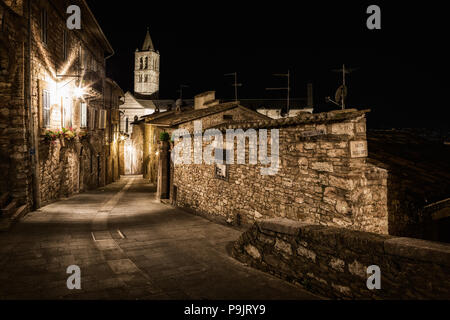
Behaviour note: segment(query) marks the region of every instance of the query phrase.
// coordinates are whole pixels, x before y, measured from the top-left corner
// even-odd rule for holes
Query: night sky
[[[141,1],[134,0],[120,1],[88,0],[89,5],[116,52],[108,61],[108,75],[118,82],[124,91],[133,90],[134,51],[141,47],[148,27],[154,44],[161,56],[160,98],[177,99],[177,91],[180,84],[190,85],[183,95],[186,99],[207,90],[216,90],[218,99],[233,99],[232,77],[224,77],[225,73],[237,72],[243,86],[239,91],[239,98],[284,98],[286,93],[265,91],[267,87],[285,87],[285,79],[274,77],[273,73],[285,73],[289,69],[292,74],[292,98],[306,97],[306,84],[311,81],[314,85],[315,112],[331,110],[337,107],[325,102],[325,96],[333,96],[341,81],[341,75],[330,71],[345,65],[358,69],[347,77],[349,90],[348,107],[373,109],[367,118],[371,128],[415,127],[440,128],[450,129],[448,114],[449,107],[448,84],[449,57],[447,25],[443,5],[413,5],[414,2],[403,2],[396,7],[391,4],[377,2],[359,3],[314,1],[314,6],[298,1],[291,2],[211,1],[205,3]],[[366,29],[366,9],[369,4],[379,4],[382,12],[382,30],[371,30]]]

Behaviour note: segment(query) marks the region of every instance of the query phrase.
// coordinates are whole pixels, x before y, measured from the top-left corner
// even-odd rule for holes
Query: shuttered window
[[[94,130],[95,128],[96,111],[94,108],[89,108],[89,129]]]
[[[80,116],[81,122],[80,127],[82,128],[86,128],[87,126],[87,104],[85,102],[81,102],[80,109]]]
[[[105,129],[106,127],[106,110],[100,110],[99,117],[99,121],[98,128],[101,129]]]

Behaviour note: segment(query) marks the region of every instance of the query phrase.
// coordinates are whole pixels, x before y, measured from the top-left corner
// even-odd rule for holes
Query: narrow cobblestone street
[[[229,244],[240,236],[240,232],[160,203],[155,200],[153,187],[145,182],[140,176],[126,176],[121,181],[98,190],[82,194],[54,203],[28,215],[10,231],[0,234],[0,299],[315,299],[316,297],[293,285],[248,267],[234,260],[228,253]],[[69,290],[66,285],[67,277],[66,268],[71,265],[78,265],[81,270],[81,290]]]

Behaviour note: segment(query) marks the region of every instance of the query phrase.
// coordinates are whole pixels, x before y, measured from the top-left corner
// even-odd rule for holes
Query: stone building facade
[[[197,211],[212,215],[221,220],[250,224],[257,220],[280,216],[294,220],[326,225],[340,226],[360,230],[388,234],[388,219],[386,205],[386,172],[366,162],[365,155],[355,153],[357,143],[364,145],[366,141],[365,111],[353,111],[324,114],[306,114],[300,118],[282,119],[219,127],[223,131],[227,128],[260,129],[279,129],[279,171],[273,175],[261,175],[261,165],[241,164],[227,165],[228,175],[226,179],[216,178],[214,165],[175,165],[173,182],[177,189],[177,198],[172,200],[179,206],[191,208]],[[235,144],[235,154],[238,145],[234,142],[225,142]],[[246,154],[248,159],[248,144]]]
[[[124,93],[118,84],[114,81],[112,79],[106,78],[105,85],[105,107],[107,110],[107,114],[105,134],[106,148],[106,184],[108,184],[120,180],[120,159],[119,155],[120,137],[120,132],[119,128],[120,122],[120,114],[119,109],[123,102]]]
[[[10,192],[12,198],[30,209],[42,206],[62,197],[103,185],[117,178],[112,169],[117,160],[111,160],[117,153],[111,145],[113,120],[118,122],[118,117],[114,116],[119,106],[120,88],[105,76],[105,58],[115,53],[85,2],[81,0],[70,3],[81,7],[82,30],[69,30],[66,25],[67,13],[67,2],[59,0],[19,1],[2,1],[0,3],[2,10],[2,26],[9,25],[2,33],[1,57],[6,51],[9,61],[1,63],[8,66],[8,76],[3,78],[0,92],[2,113],[1,126],[4,139],[1,145],[2,166],[9,166],[8,175],[2,182],[2,192]]]
[[[369,156],[365,112],[352,109],[318,114],[303,114],[299,117],[266,121],[238,122],[215,127],[224,133],[228,129],[267,129],[269,133],[274,129],[279,129],[279,171],[273,175],[261,175],[261,168],[268,167],[258,162],[257,166],[248,163],[249,150],[246,144],[246,164],[226,164],[226,177],[218,176],[216,164],[178,164],[174,166],[172,182],[175,192],[171,192],[171,203],[220,222],[250,225],[257,221],[279,217],[312,224],[370,232],[431,239],[424,231],[424,216],[425,196],[434,201],[445,199],[450,193],[450,188],[445,170],[437,168],[434,176],[435,186],[431,183],[426,184],[427,192],[411,192],[420,188],[421,182],[412,175],[407,179],[401,178],[387,162],[374,161],[374,156]],[[226,141],[225,145],[234,145],[235,159],[237,146],[236,141]],[[445,232],[442,228],[441,235],[434,240],[441,240]],[[438,178],[439,169],[445,177]],[[258,145],[258,150],[265,146]]]
[[[268,120],[270,118],[242,106],[238,102],[222,103],[215,99],[215,92],[211,91],[195,96],[193,108],[189,106],[182,106],[180,100],[178,107],[169,111],[156,113],[143,117],[142,121],[137,122],[133,125],[139,128],[139,134],[144,136],[135,138],[137,141],[142,140],[143,168],[144,177],[154,183],[156,183],[158,176],[158,170],[161,149],[159,151],[160,136],[162,132],[166,132],[170,138],[175,129],[185,129],[193,133],[195,121],[201,121],[205,128],[231,122],[232,121]],[[170,169],[170,164],[167,164],[167,168]]]

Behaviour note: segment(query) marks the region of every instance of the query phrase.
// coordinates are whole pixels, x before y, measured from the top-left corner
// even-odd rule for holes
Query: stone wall
[[[25,46],[26,24],[21,15],[23,12],[22,1],[8,1],[4,2],[0,1],[0,15],[2,19],[0,26],[0,194],[9,192],[12,198],[18,201],[18,204],[32,204],[30,158],[30,145],[27,131],[29,118],[24,96],[25,74]]]
[[[232,253],[235,258],[256,268],[301,285],[311,292],[335,299],[450,299],[450,245],[411,238],[401,238],[384,235],[348,230],[340,228],[306,224],[278,218],[255,223],[234,245]],[[371,274],[367,274],[367,266],[378,265],[381,272],[381,289],[368,290],[367,280]]]
[[[85,68],[85,73],[96,74],[90,81],[95,81],[94,87],[104,87],[105,73],[105,68],[103,56],[104,52],[96,40],[91,37],[88,32],[89,27],[86,22],[84,28],[87,32],[78,33],[67,31],[66,22],[60,15],[66,9],[64,1],[56,1],[53,7],[46,1],[32,2],[32,21],[31,25],[32,35],[31,63],[32,67],[32,104],[36,115],[35,124],[37,130],[39,145],[39,177],[40,199],[41,205],[45,205],[63,197],[68,197],[72,194],[106,185],[106,157],[108,148],[105,137],[105,129],[101,129],[99,125],[99,113],[105,106],[103,92],[89,92],[85,99],[88,107],[87,128],[81,128],[80,105],[80,99],[74,99],[72,91],[77,82],[72,79],[59,79],[57,74],[77,74],[79,67]],[[44,136],[46,129],[57,130],[67,126],[63,121],[64,99],[72,99],[71,126],[76,132],[85,131],[89,136],[81,142],[77,139],[71,142],[58,140],[54,143],[45,142]],[[42,91],[45,87],[52,93],[51,117],[49,129],[44,127],[42,117]],[[42,43],[40,31],[40,13],[42,8],[46,8],[49,20],[47,45]],[[63,45],[64,30],[66,30],[67,58],[63,53]],[[82,56],[79,51],[82,45]]]
[[[215,165],[184,164],[175,166],[173,174],[173,183],[176,188],[176,199],[172,199],[172,203],[220,221],[238,223],[251,224],[256,220],[282,216],[293,220],[331,226],[341,226],[351,229],[388,234],[388,219],[386,193],[387,172],[367,162],[367,153],[357,154],[353,144],[358,143],[364,145],[366,141],[365,111],[348,110],[321,114],[306,114],[300,118],[285,120],[262,121],[248,124],[244,129],[255,128],[279,128],[279,150],[280,168],[276,175],[261,175],[260,169],[267,166],[259,164],[255,165],[248,164],[248,145],[246,155],[246,165],[227,165],[228,175],[227,179],[218,179],[215,175]]]
[[[109,49],[98,39],[97,24],[91,16],[85,15],[83,21],[83,32],[67,30],[65,17],[67,6],[66,1],[31,1],[31,8],[27,8],[25,1],[0,1],[0,6],[2,21],[0,33],[0,193],[10,192],[12,197],[18,200],[18,204],[27,204],[29,209],[84,190],[105,185],[107,173],[106,159],[109,147],[105,130],[99,126],[99,111],[106,108],[103,93],[105,78],[105,54]],[[89,135],[81,141],[63,142],[58,140],[52,143],[45,140],[46,129],[56,130],[70,126],[76,131],[83,131]],[[81,99],[75,95],[75,89],[78,85],[92,88],[87,89],[83,98],[88,105],[88,124],[93,118],[92,126],[81,128]],[[43,89],[50,93],[50,123],[47,127],[43,121]],[[48,35],[46,44],[41,40],[41,11],[46,8],[48,19]],[[63,123],[63,111],[72,101],[72,106],[70,114],[71,124],[68,120]],[[32,155],[37,158],[36,184],[33,184]],[[28,105],[26,98],[28,81],[31,81],[31,106]],[[80,83],[73,75],[78,74],[80,67],[84,69],[85,75]],[[36,150],[32,149],[31,136],[35,136]],[[31,10],[30,35],[28,31],[28,14]],[[85,5],[82,1],[75,0],[74,4]],[[32,56],[27,57],[29,47]],[[35,129],[31,133],[31,123]],[[79,47],[83,48],[82,55]],[[31,70],[27,66],[29,61]]]
[[[106,176],[105,155],[97,151],[92,143],[86,140],[78,140],[70,142],[58,140],[54,143],[42,141],[39,146],[40,162],[40,189],[41,205],[46,205],[60,198],[65,198],[77,193],[97,188],[106,184]]]
[[[442,208],[438,204],[444,200],[450,198],[450,153],[450,147],[445,145],[440,141],[435,141],[431,132],[428,136],[421,137],[421,130],[374,130],[368,132],[369,154],[370,161],[376,166],[385,168],[390,174],[387,182],[388,194],[389,226],[389,233],[394,235],[450,242],[450,213],[438,212]]]

